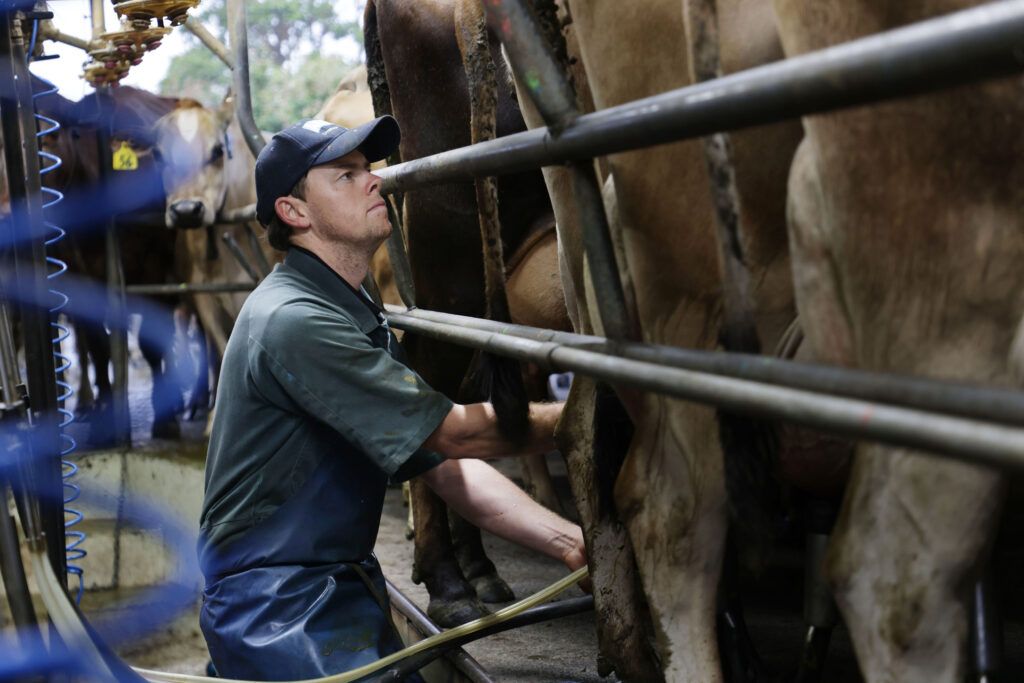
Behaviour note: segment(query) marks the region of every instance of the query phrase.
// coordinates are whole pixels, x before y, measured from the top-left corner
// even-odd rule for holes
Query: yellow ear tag
[[[112,166],[114,170],[121,171],[133,171],[138,169],[138,158],[136,154],[132,149],[127,141],[122,141],[119,149],[114,152],[112,159]]]

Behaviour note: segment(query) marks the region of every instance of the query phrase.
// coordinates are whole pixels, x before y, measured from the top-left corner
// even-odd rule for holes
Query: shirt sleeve
[[[417,373],[393,358],[385,350],[375,347],[355,323],[333,312],[311,304],[293,304],[280,307],[269,318],[261,333],[249,333],[249,366],[256,384],[271,400],[286,403],[285,408],[305,412],[332,428],[374,462],[390,477],[410,478],[436,465],[442,456],[425,451],[417,455],[421,445],[449,413],[453,405],[449,399],[429,386]]]

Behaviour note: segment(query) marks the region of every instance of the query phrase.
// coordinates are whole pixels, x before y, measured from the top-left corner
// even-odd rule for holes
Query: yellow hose
[[[548,587],[522,600],[492,614],[432,636],[402,650],[374,662],[344,673],[293,683],[348,683],[386,668],[398,661],[417,654],[432,647],[505,621],[524,611],[553,598],[589,575],[586,567],[582,567]],[[132,667],[136,672],[152,683],[198,683],[208,681],[226,683],[261,683],[254,681],[249,681],[177,674],[154,671]]]

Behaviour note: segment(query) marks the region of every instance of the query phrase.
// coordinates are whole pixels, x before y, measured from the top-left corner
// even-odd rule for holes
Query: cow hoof
[[[180,427],[176,420],[171,419],[166,421],[154,422],[152,428],[151,433],[152,439],[158,439],[175,440],[180,439],[181,435]]]
[[[491,573],[469,579],[469,582],[475,591],[480,600],[486,603],[498,603],[509,602],[515,599],[514,593],[505,581],[495,573]]]
[[[451,600],[431,599],[427,611],[428,615],[434,623],[443,628],[451,628],[476,619],[489,615],[490,611],[478,599],[470,597]]]
[[[415,532],[412,527],[406,526],[405,536],[406,540],[413,540],[415,537]]]

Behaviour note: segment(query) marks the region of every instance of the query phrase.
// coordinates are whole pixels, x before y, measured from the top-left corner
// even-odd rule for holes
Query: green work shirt
[[[309,540],[314,555],[328,545],[348,547],[327,551],[324,561],[357,560],[359,553],[369,554],[378,528],[385,481],[405,481],[431,468],[442,460],[442,455],[419,449],[454,405],[403,363],[401,352],[379,309],[311,252],[292,247],[285,259],[248,297],[231,333],[221,368],[214,423],[208,453],[199,548],[207,577],[247,568],[240,565],[301,563],[293,557],[263,557],[232,561],[230,567],[212,567],[211,557],[245,535],[249,530],[276,526],[271,517],[296,495],[311,495],[309,478],[325,471],[340,484],[343,506],[376,508],[357,511],[358,528],[333,530],[331,538]]]

